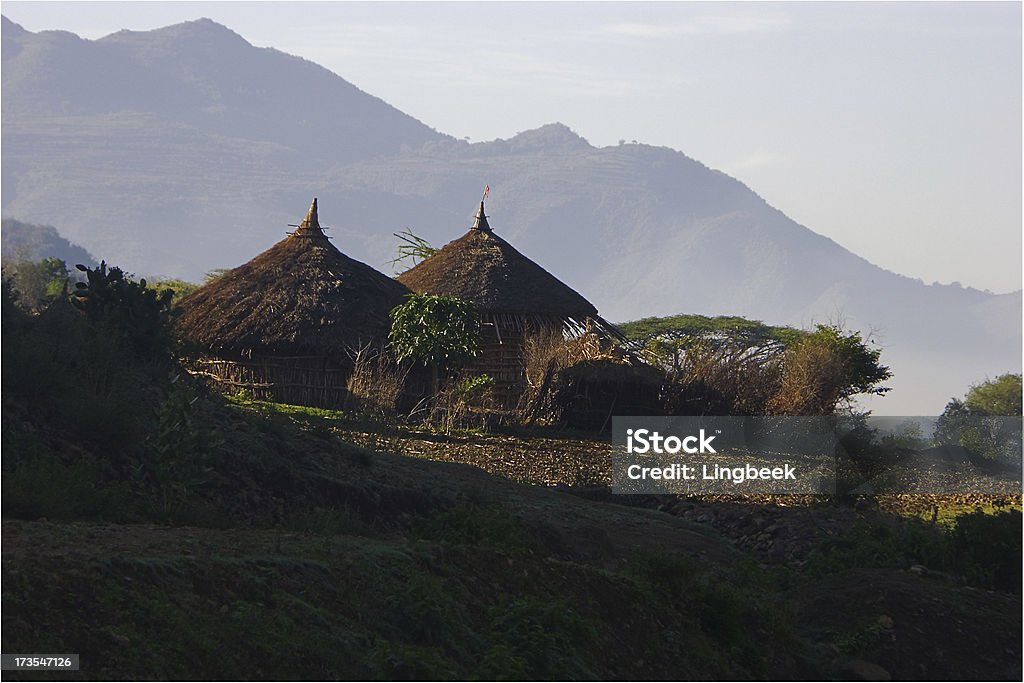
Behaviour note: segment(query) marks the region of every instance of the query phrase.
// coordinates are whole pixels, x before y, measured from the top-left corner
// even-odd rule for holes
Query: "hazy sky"
[[[205,16],[225,24],[256,45],[272,47],[310,59],[440,131],[480,142],[561,120],[595,145],[613,145],[621,139],[671,147],[740,179],[787,215],[883,267],[927,281],[954,281],[999,292],[1020,288],[1022,241],[1022,20],[1020,3],[761,3],[633,2],[499,3],[355,2],[275,3],[225,2],[53,3],[4,1],[1,12],[29,30],[64,29],[94,39],[122,28],[142,30]]]

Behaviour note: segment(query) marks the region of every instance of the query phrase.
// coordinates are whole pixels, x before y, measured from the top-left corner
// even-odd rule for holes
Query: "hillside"
[[[65,302],[34,316],[18,310],[3,291],[3,648],[5,652],[78,653],[82,670],[59,675],[74,680],[204,679],[525,680],[951,679],[1020,680],[1020,511],[960,515],[950,528],[846,500],[719,501],[670,496],[615,496],[606,486],[578,483],[606,472],[610,444],[597,438],[536,430],[525,433],[440,432],[396,419],[362,420],[352,414],[224,397],[181,371],[166,348],[129,335],[139,322],[127,316],[82,315]],[[39,673],[7,672],[9,680],[38,680]]]
[[[386,270],[396,248],[392,233],[407,227],[440,246],[468,228],[482,185],[493,188],[488,208],[494,230],[596,304],[604,317],[618,321],[673,313],[737,314],[778,324],[804,325],[839,318],[878,337],[896,374],[894,393],[872,406],[887,413],[936,413],[967,384],[1020,367],[1022,294],[995,295],[959,286],[926,285],[875,266],[790,219],[743,184],[674,150],[634,144],[597,148],[558,123],[502,140],[471,144],[437,133],[316,65],[272,50],[256,48],[225,27],[204,19],[150,32],[120,32],[94,42],[61,32],[28,33],[5,18],[3,68],[3,215],[48,222],[95,254],[139,273],[197,279],[213,268],[237,265],[276,242],[316,194],[336,245],[351,256]]]
[[[67,240],[52,226],[35,225],[21,222],[13,219],[3,219],[0,229],[2,236],[2,253],[4,259],[37,261],[45,258],[54,257],[61,259],[72,269],[76,264],[95,265],[99,261],[82,247]]]

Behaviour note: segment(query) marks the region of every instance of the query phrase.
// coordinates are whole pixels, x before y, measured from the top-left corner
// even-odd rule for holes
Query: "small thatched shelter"
[[[211,281],[182,300],[175,330],[189,351],[191,368],[229,387],[244,388],[261,397],[283,402],[328,407],[343,406],[349,398],[346,386],[352,363],[349,351],[364,344],[385,341],[390,327],[389,313],[410,292],[403,284],[341,253],[328,239],[318,222],[316,198],[305,218],[289,236],[244,264]]]
[[[525,382],[523,344],[526,335],[560,332],[572,337],[592,331],[607,337],[622,338],[617,329],[599,317],[597,309],[582,296],[495,234],[489,225],[482,200],[473,226],[467,233],[398,277],[398,281],[418,293],[455,296],[472,301],[479,307],[484,323],[483,351],[470,368],[471,372],[486,373],[495,379],[497,398],[505,407],[514,407]]]
[[[610,429],[613,415],[658,415],[663,413],[661,393],[666,381],[665,374],[629,355],[606,356],[580,361],[558,373],[558,380],[553,399],[563,425],[574,428],[603,431]]]

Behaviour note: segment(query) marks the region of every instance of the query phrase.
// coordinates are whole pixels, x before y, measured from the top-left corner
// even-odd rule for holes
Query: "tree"
[[[970,387],[963,400],[954,398],[947,405],[936,423],[935,435],[938,442],[945,445],[958,445],[966,449],[975,461],[1009,458],[1015,461],[1019,457],[1021,446],[1021,420],[1012,418],[1022,415],[1022,374],[1008,373]]]
[[[172,290],[166,289],[159,293],[148,287],[145,278],[135,282],[118,267],[108,268],[104,260],[98,266],[92,269],[78,263],[76,268],[86,274],[86,282],[78,282],[71,300],[73,305],[93,320],[107,324],[122,335],[141,353],[159,355],[167,350],[166,326],[173,294]]]
[[[18,304],[26,310],[36,313],[45,308],[63,292],[69,280],[69,272],[64,261],[54,256],[37,261],[20,261],[10,268],[12,282]]]
[[[457,297],[422,294],[412,294],[407,297],[407,301],[391,310],[392,327],[389,336],[389,343],[400,360],[409,360],[431,366],[432,375],[432,389],[434,396],[438,393],[440,368],[455,369],[463,365],[478,354],[480,343],[480,318],[474,303]]]
[[[813,332],[804,335],[787,351],[781,389],[768,406],[772,412],[791,415],[832,415],[838,410],[853,410],[853,397],[862,394],[883,395],[891,389],[882,384],[893,376],[891,370],[880,362],[881,348],[869,348],[859,332],[845,333],[841,326],[819,324]]]
[[[1007,373],[992,380],[971,386],[965,398],[965,404],[974,411],[980,411],[992,416],[1016,416],[1022,414],[1022,374]]]

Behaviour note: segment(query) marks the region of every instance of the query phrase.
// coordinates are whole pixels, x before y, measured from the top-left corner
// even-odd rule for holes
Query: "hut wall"
[[[488,375],[494,379],[493,393],[496,404],[502,408],[515,409],[525,388],[526,381],[523,349],[524,337],[522,330],[492,324],[484,327],[481,342],[481,352],[465,369],[465,374],[476,375]]]
[[[336,359],[320,356],[291,356],[255,355],[251,357],[220,358],[204,356],[190,361],[188,367],[190,372],[210,378],[226,391],[244,390],[257,399],[291,404],[325,408],[342,409],[353,406],[354,400],[346,386],[352,369],[350,364],[340,363]]]

